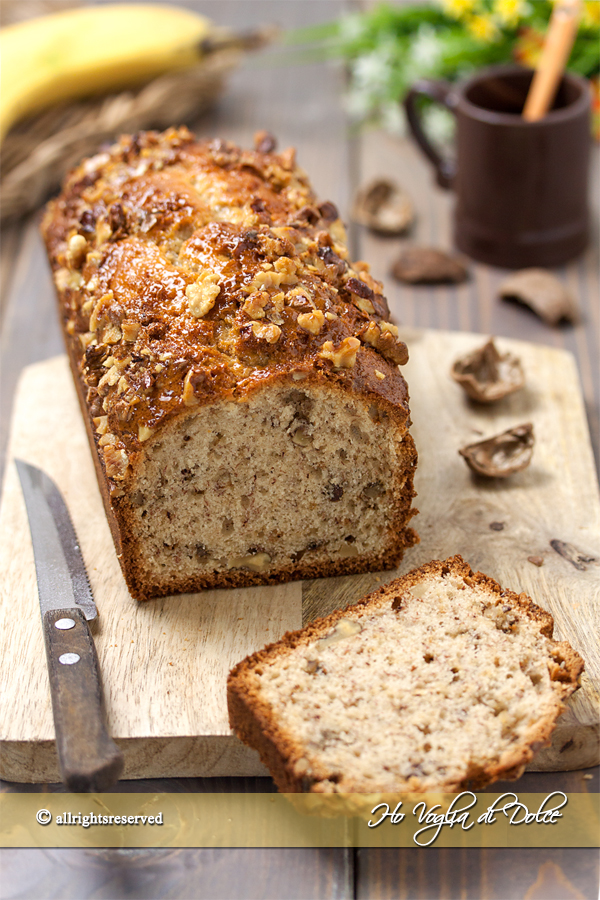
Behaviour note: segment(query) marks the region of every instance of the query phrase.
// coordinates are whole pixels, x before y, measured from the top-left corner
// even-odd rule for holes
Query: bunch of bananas
[[[2,84],[0,99],[0,141],[17,121],[56,103],[135,86],[164,73],[185,69],[201,61],[204,55],[225,40],[223,32],[207,19],[189,10],[173,6],[118,3],[78,8],[56,13],[8,26],[0,31],[0,77]]]

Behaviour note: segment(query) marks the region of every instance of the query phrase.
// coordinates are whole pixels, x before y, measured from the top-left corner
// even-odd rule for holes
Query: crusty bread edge
[[[274,720],[269,705],[259,699],[247,681],[249,671],[274,654],[280,654],[313,641],[329,631],[340,618],[358,613],[367,606],[376,607],[388,602],[391,590],[398,593],[427,578],[448,572],[471,581],[473,585],[491,590],[531,620],[539,622],[539,632],[552,641],[554,621],[551,614],[539,607],[525,594],[502,589],[495,580],[480,572],[474,572],[459,554],[445,560],[434,560],[383,586],[354,604],[314,621],[301,630],[286,633],[280,640],[251,655],[236,665],[228,675],[227,696],[230,725],[239,738],[258,752],[280,791],[292,793],[305,792],[323,792],[320,782],[328,776],[314,767],[312,777],[295,774],[294,767],[304,755],[302,747],[295,743]],[[560,684],[555,710],[530,729],[525,738],[525,744],[504,753],[496,765],[485,768],[471,767],[463,780],[442,782],[434,789],[449,792],[480,789],[500,778],[511,780],[518,778],[537,750],[548,741],[559,716],[565,708],[562,702],[577,689],[584,664],[578,653],[566,642],[553,641],[553,654],[558,661],[565,661],[561,677],[552,680]],[[396,790],[410,792],[424,790],[413,776],[409,781],[399,785]],[[360,787],[345,783],[345,792],[362,792]]]

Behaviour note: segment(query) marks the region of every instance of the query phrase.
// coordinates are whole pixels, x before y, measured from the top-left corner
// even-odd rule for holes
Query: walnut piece
[[[195,283],[187,286],[185,291],[188,302],[189,311],[195,318],[200,318],[206,315],[213,307],[220,290],[218,283],[220,275],[206,271],[199,276]]]
[[[398,331],[397,327],[390,323],[383,321],[378,324],[371,321],[367,327],[360,333],[360,337],[363,342],[372,346],[381,353],[384,358],[397,365],[404,365],[408,360],[408,350],[406,344],[398,339]]]
[[[336,624],[332,632],[324,638],[316,642],[316,648],[320,649],[344,639],[355,635],[361,632],[362,628],[359,622],[345,618],[340,618]]]
[[[314,335],[318,334],[324,325],[325,317],[322,311],[318,309],[314,309],[307,313],[298,315],[298,326],[304,330]]]
[[[264,308],[270,299],[270,295],[265,291],[255,291],[245,301],[242,307],[242,311],[246,313],[250,318],[255,319],[265,318]]]
[[[492,338],[484,346],[455,361],[451,370],[451,376],[464,390],[471,399],[483,403],[492,403],[522,388],[524,384],[524,375],[520,359],[508,352],[504,354],[499,353]]]
[[[496,435],[491,438],[465,446],[459,450],[460,455],[464,458],[470,468],[478,474],[488,477],[507,477],[526,468],[531,462],[534,444],[533,424],[526,423]]]
[[[132,321],[122,321],[121,327],[123,338],[126,342],[133,343],[136,339],[140,328],[140,324],[136,322]]]
[[[322,346],[322,348],[318,356],[332,361],[335,368],[351,368],[355,365],[357,352],[360,346],[360,342],[357,338],[351,337],[346,337],[336,350],[331,341],[326,341]]]
[[[237,568],[247,568],[252,571],[261,572],[267,568],[271,562],[271,556],[265,552],[258,552],[258,553],[246,555],[246,556],[230,558],[227,563],[228,569]]]
[[[154,434],[154,429],[148,427],[144,425],[140,425],[138,431],[138,439],[141,443],[147,440]]]
[[[82,234],[75,234],[70,237],[67,244],[67,250],[66,257],[70,266],[74,268],[79,268],[85,257],[87,248],[87,240]]]
[[[264,340],[271,344],[275,343],[278,341],[281,334],[281,328],[274,324],[264,324],[256,322],[252,324],[252,330],[256,338],[260,340]]]

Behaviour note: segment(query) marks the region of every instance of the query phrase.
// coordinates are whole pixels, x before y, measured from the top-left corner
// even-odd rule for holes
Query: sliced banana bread
[[[472,570],[459,555],[446,560],[432,562],[396,580],[352,606],[315,622],[240,662],[228,676],[228,702],[231,727],[243,741],[257,750],[282,792],[456,791],[481,787],[499,778],[517,779],[537,748],[549,738],[566,698],[577,689],[584,662],[568,643],[552,640],[553,618],[525,595],[502,589],[493,579]]]

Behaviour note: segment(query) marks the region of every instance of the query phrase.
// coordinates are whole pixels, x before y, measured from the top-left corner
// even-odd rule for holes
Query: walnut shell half
[[[552,273],[544,269],[531,268],[516,272],[502,282],[499,289],[500,296],[504,299],[515,300],[528,306],[541,318],[550,325],[557,325],[563,318],[575,323],[579,318],[578,304],[575,299],[566,288],[563,282]]]
[[[385,179],[376,179],[368,184],[359,191],[354,202],[352,217],[355,221],[381,234],[396,235],[405,232],[411,225],[414,219],[414,208],[410,198],[399,185],[392,181]]]
[[[452,377],[463,389],[470,398],[481,403],[493,403],[523,387],[524,383],[524,374],[519,358],[509,353],[499,354],[492,338],[484,346],[455,361],[450,372]]]
[[[459,450],[460,455],[464,458],[470,468],[478,474],[488,477],[507,477],[526,468],[531,461],[535,439],[532,423],[527,423],[508,430],[488,439],[465,446]]]

